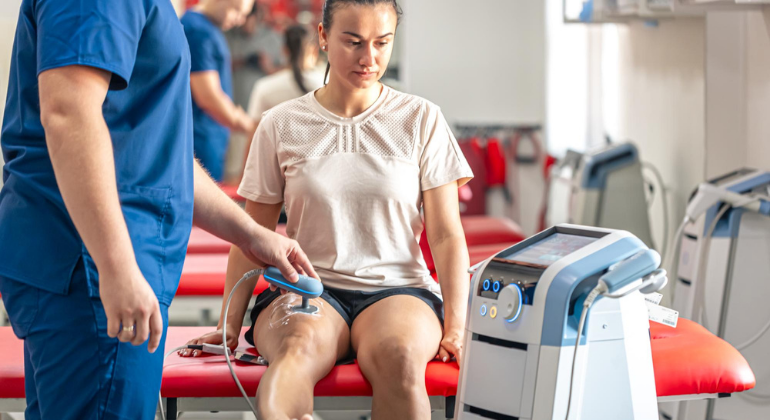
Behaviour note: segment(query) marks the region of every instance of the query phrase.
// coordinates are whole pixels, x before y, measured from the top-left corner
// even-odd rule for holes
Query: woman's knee
[[[312,360],[317,359],[320,353],[319,348],[321,344],[320,342],[323,338],[317,330],[310,325],[296,325],[289,328],[287,325],[285,331],[277,337],[276,345],[272,346],[273,352],[272,359],[290,359],[299,361]],[[273,360],[268,361],[273,362]]]
[[[359,349],[358,358],[363,371],[370,373],[375,378],[367,378],[371,381],[385,383],[389,386],[410,389],[420,386],[424,386],[424,377],[427,363],[424,349],[420,348],[418,343],[412,343],[402,339],[381,340],[374,345]]]

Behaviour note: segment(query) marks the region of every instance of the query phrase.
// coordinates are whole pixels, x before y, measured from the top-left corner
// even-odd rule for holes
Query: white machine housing
[[[618,143],[595,149],[584,154],[569,152],[563,161],[553,168],[549,188],[546,221],[549,225],[565,223],[626,230],[634,234],[648,246],[653,247],[642,166],[637,148],[631,143]]]
[[[614,265],[647,248],[640,240],[628,232],[564,224],[553,227],[495,255],[477,266],[472,279],[463,356],[455,411],[457,420],[507,419],[564,420],[567,414],[572,363],[578,323],[586,296],[597,284],[599,278]],[[648,313],[642,295],[637,291],[619,299],[599,298],[590,309],[580,343],[573,382],[571,420],[658,420],[658,412],[650,343]]]
[[[674,284],[673,308],[679,311],[682,317],[694,320],[739,349],[752,367],[757,378],[757,387],[736,397],[705,401],[696,401],[661,404],[662,418],[672,420],[734,420],[770,418],[770,398],[756,396],[770,394],[770,387],[764,379],[770,379],[770,363],[766,362],[770,350],[770,333],[745,349],[739,347],[757,333],[770,318],[770,306],[766,305],[770,291],[770,216],[731,207],[718,222],[710,239],[704,237],[717,214],[720,204],[719,202],[692,223],[686,225],[680,241],[680,250],[677,261],[677,278]],[[770,172],[743,168],[708,181],[713,185],[740,194],[770,195]],[[705,262],[701,273],[701,256],[706,249]]]

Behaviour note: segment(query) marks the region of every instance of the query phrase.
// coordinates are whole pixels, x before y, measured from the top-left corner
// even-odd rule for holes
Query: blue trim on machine
[[[647,249],[646,245],[636,237],[625,237],[563,268],[554,278],[547,292],[541,339],[541,345],[556,346],[573,346],[577,335],[577,323],[574,315],[580,316],[578,308],[582,309],[582,306],[577,307],[572,317],[569,316],[569,310],[570,302],[576,289],[591,277],[602,274],[608,267],[635,254],[641,250]],[[580,344],[585,342],[585,335]],[[596,285],[591,283],[590,288]]]
[[[593,8],[594,10],[593,0],[587,0],[583,2],[583,7],[579,16],[579,20],[586,23],[591,23],[593,20]]]
[[[770,201],[761,200],[760,211],[761,214],[765,215],[770,216]]]
[[[630,143],[622,143],[602,151],[588,158],[583,169],[582,188],[598,190],[605,188],[607,178],[609,173],[630,165],[639,160],[637,147]]]
[[[618,290],[639,279],[651,273],[659,267],[661,262],[660,256],[655,250],[647,249],[638,252],[631,257],[616,266],[613,270],[603,275],[599,280],[603,282],[607,287],[609,293],[614,293]]]
[[[714,237],[737,237],[738,227],[743,210],[741,210],[741,214],[733,215],[731,214],[740,209],[730,209],[725,214],[720,221],[718,221],[713,234]],[[756,176],[740,183],[731,186],[726,189],[739,194],[744,194],[751,190],[764,185],[770,184],[770,172],[762,172]],[[708,229],[719,210],[721,202],[713,206],[706,212],[703,235],[705,237]],[[770,203],[763,201],[760,207],[760,213],[770,215]]]
[[[746,210],[742,208],[732,208],[727,211],[717,223],[714,230],[712,237],[723,238],[737,238],[742,217]],[[707,232],[707,230],[713,220],[713,216],[706,219],[707,224],[704,230],[704,237]]]

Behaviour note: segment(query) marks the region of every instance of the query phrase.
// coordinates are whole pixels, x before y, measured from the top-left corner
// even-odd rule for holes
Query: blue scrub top
[[[111,82],[102,109],[112,139],[119,197],[139,267],[163,304],[169,304],[178,285],[192,223],[193,188],[192,110],[189,83],[190,59],[185,35],[169,0],[23,0],[13,48],[8,92],[0,141],[5,162],[3,169],[4,186],[0,194],[0,276],[18,281],[55,293],[67,293],[74,268],[79,260],[84,260],[93,294],[98,294],[98,276],[94,265],[64,205],[51,164],[40,119],[37,75],[46,70],[71,65],[84,65],[111,71]]]
[[[203,14],[195,11],[187,11],[181,19],[190,48],[191,60],[191,72],[215,71],[219,74],[222,90],[232,99],[232,74],[230,52],[223,32]],[[224,162],[229,136],[229,130],[217,122],[202,110],[197,104],[193,103],[194,150],[196,156],[217,182],[222,180]]]

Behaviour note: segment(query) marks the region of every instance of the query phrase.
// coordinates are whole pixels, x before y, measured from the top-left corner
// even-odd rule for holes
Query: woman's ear
[[[327,51],[328,49],[327,44],[328,46],[328,39],[327,34],[323,25],[323,23],[319,23],[318,26],[318,30],[319,48],[322,50]]]

